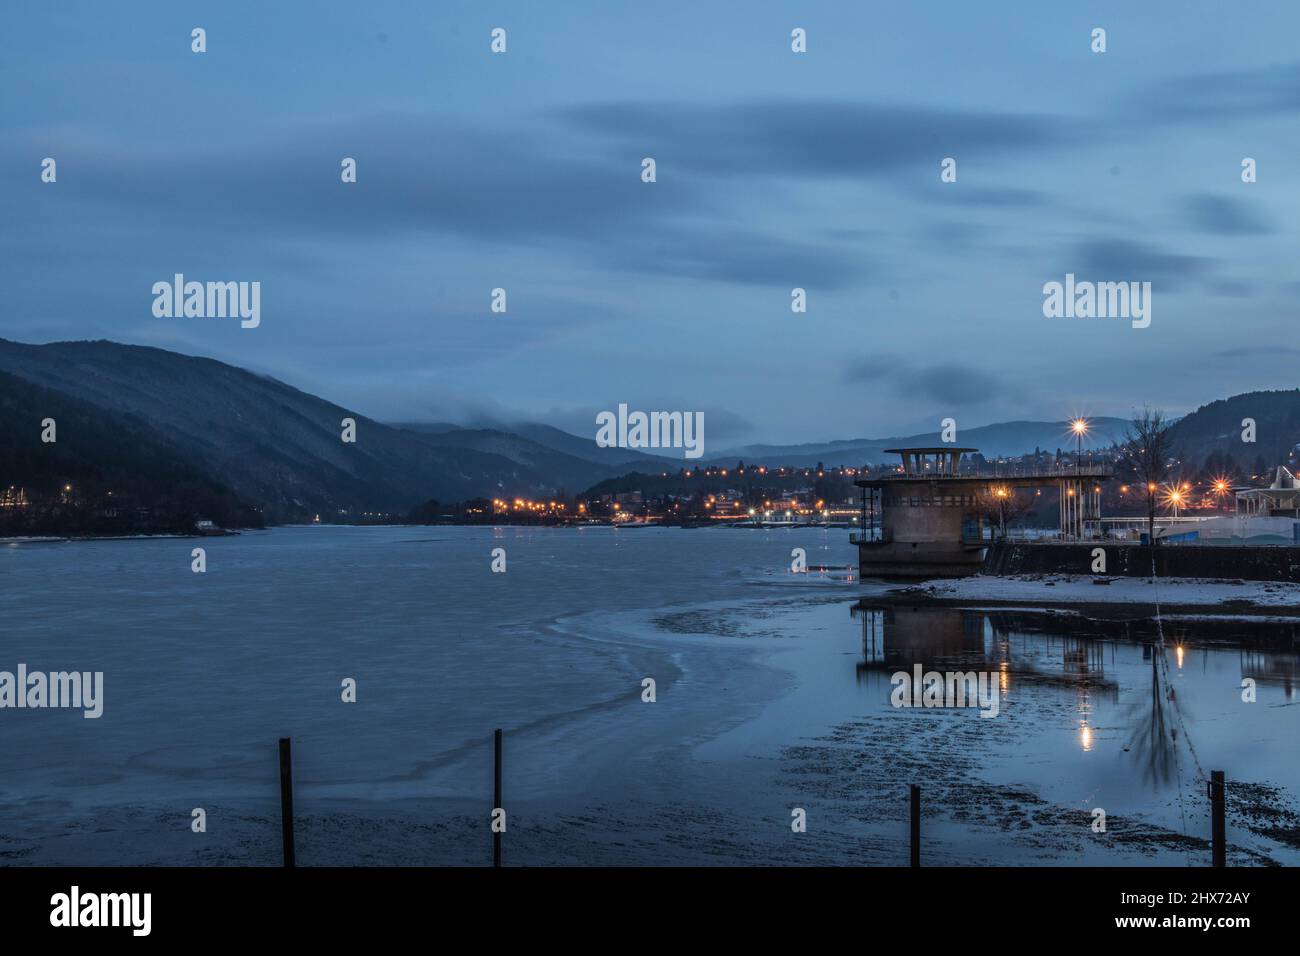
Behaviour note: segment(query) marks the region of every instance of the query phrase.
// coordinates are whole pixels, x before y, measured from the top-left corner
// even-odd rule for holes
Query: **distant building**
[[[1055,485],[1060,491],[1060,539],[1083,540],[1100,522],[1100,483],[1113,476],[1110,466],[1072,463],[1068,467],[1013,469],[1011,474],[1000,474],[986,462],[983,468],[962,467],[962,455],[974,455],[978,449],[947,446],[885,449],[902,457],[900,465],[875,477],[859,479],[853,483],[863,490],[859,528],[849,538],[859,549],[860,577],[956,577],[978,573],[991,539],[985,535],[984,502],[1009,495],[1012,489]]]
[[[1242,489],[1235,492],[1237,514],[1253,517],[1283,517],[1300,518],[1300,480],[1285,467],[1278,466],[1272,484],[1266,488],[1256,488]]]
[[[0,508],[27,508],[30,503],[24,488],[16,488],[12,486],[0,492]]]

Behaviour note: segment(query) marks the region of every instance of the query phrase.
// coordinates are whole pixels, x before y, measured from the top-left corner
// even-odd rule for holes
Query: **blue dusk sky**
[[[102,338],[208,356],[268,374],[381,420],[542,421],[594,436],[596,412],[617,407],[705,412],[710,445],[890,435],[1003,420],[1117,414],[1149,402],[1176,415],[1235,392],[1300,385],[1296,208],[1300,200],[1300,3],[1206,2],[628,3],[600,2],[95,2],[7,3],[0,12],[0,269],[5,297],[0,336],[28,342]],[[180,272],[188,279],[261,281],[261,327],[241,330],[237,319],[155,318],[151,286]],[[1069,273],[1088,280],[1152,282],[1151,327],[1137,330],[1125,319],[1044,318],[1042,286]],[[357,159],[358,182],[340,182],[342,157]],[[508,312],[489,311],[492,288],[507,289]],[[791,288],[807,289],[808,312],[791,312]],[[57,159],[57,183],[40,182],[42,158]],[[489,51],[492,28],[507,30],[507,53]],[[657,160],[657,183],[641,182],[642,157]],[[207,30],[207,53],[191,53],[192,28]],[[808,53],[790,51],[793,28],[806,29]],[[957,182],[940,182],[943,158],[957,159]],[[1242,158],[1257,161],[1258,182],[1242,183]],[[1091,52],[1093,28],[1106,29],[1106,53]]]

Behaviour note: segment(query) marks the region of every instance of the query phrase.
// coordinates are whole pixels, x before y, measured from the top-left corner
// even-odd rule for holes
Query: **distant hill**
[[[671,466],[674,470],[683,464],[682,456],[674,457],[651,454],[634,449],[598,446],[595,441],[595,425],[590,436],[580,436],[549,425],[533,422],[506,423],[496,422],[475,426],[436,423],[394,423],[394,427],[430,434],[441,435],[447,444],[455,444],[464,439],[475,441],[474,435],[510,435],[550,450],[624,472],[639,467],[644,470],[658,467]]]
[[[595,445],[594,438],[585,442],[596,452],[618,452],[605,463],[598,462],[598,456],[581,456],[567,453],[547,444],[528,439],[512,432],[488,428],[446,427],[439,425],[404,424],[397,427],[419,436],[422,441],[441,448],[463,448],[500,456],[546,477],[558,489],[565,489],[571,493],[582,490],[597,480],[622,474],[642,463],[652,461],[648,456],[629,459],[627,450],[600,448]],[[557,444],[568,447],[582,445],[584,440],[556,429],[550,431],[569,440],[550,438]]]
[[[23,508],[0,508],[0,534],[116,534],[193,531],[197,520],[208,519],[223,527],[260,526],[263,516],[237,498],[232,491],[191,465],[146,423],[131,416],[114,416],[100,408],[0,371],[0,495],[10,489],[25,502]],[[42,441],[43,420],[53,419],[55,442]]]
[[[1199,408],[1176,423],[1171,432],[1174,450],[1185,466],[1194,470],[1209,464],[1209,470],[1231,472],[1234,464],[1245,473],[1272,474],[1276,466],[1295,459],[1294,453],[1300,440],[1300,389],[1252,392],[1212,402]],[[1242,441],[1243,421],[1249,417],[1256,423],[1255,443]]]
[[[388,426],[274,380],[210,359],[191,357],[159,349],[98,341],[26,345],[0,339],[0,370],[100,408],[117,420],[128,418],[142,423],[197,470],[233,490],[242,500],[263,508],[269,522],[301,520],[319,513],[324,520],[357,517],[366,512],[402,513],[431,498],[452,502],[488,494],[545,496],[558,490],[556,477],[544,469],[554,469],[577,490],[610,475],[609,470],[580,461],[528,453],[523,446],[481,435],[469,442],[494,451],[443,443],[438,436]],[[357,422],[357,443],[341,442],[341,420],[349,416]]]
[[[937,432],[877,439],[858,439],[796,445],[753,445],[736,448],[709,457],[709,463],[721,465],[735,464],[739,460],[758,465],[797,467],[814,467],[819,461],[828,467],[878,464],[892,458],[883,452],[886,448],[917,446],[939,446],[944,444]],[[957,445],[976,448],[986,457],[1021,455],[1039,448],[1048,451],[1074,448],[1075,440],[1067,421],[1046,422],[1019,421],[961,429],[957,433]],[[1118,417],[1089,418],[1089,431],[1083,442],[1085,448],[1101,448],[1122,440],[1127,421]]]
[[[508,431],[558,451],[604,465],[619,466],[625,471],[639,467],[643,470],[664,467],[674,470],[684,464],[680,453],[676,458],[624,448],[598,446],[595,441],[595,424],[593,420],[590,436],[579,436],[545,424],[530,422],[515,423],[504,426]]]
[[[937,433],[792,445],[748,445],[689,462],[618,448],[598,448],[593,439],[534,422],[471,429],[445,423],[385,425],[281,382],[213,360],[104,341],[26,345],[0,339],[0,494],[11,484],[25,484],[47,495],[62,475],[90,493],[113,490],[115,497],[156,504],[171,522],[186,521],[196,509],[215,520],[285,522],[320,516],[324,520],[360,520],[372,514],[404,515],[432,499],[445,504],[480,497],[552,497],[564,490],[571,494],[632,472],[653,475],[706,464],[805,467],[882,463],[886,447],[942,444]],[[1300,437],[1300,390],[1251,393],[1207,404],[1174,425],[1175,449],[1191,468],[1238,464],[1244,474],[1286,463]],[[1068,422],[1018,421],[958,429],[958,445],[976,447],[987,457],[1072,448]],[[1127,421],[1116,418],[1094,418],[1084,445],[1101,448],[1122,439]],[[39,422],[48,416],[58,420],[59,440],[54,446],[39,444]],[[1257,443],[1241,442],[1242,418],[1257,421]],[[342,419],[356,419],[357,443],[341,442]]]

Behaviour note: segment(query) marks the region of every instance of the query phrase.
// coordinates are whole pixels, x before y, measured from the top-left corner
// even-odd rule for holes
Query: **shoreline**
[[[931,580],[893,587],[870,601],[884,605],[951,607],[1025,608],[1037,611],[1068,613],[1105,620],[1166,617],[1257,617],[1300,618],[1300,584],[1232,579],[1164,578],[1104,578],[1087,575],[1027,575],[995,576],[977,575],[965,578]]]
[[[0,536],[0,545],[19,544],[41,544],[98,541],[117,541],[204,538],[238,536],[242,531],[224,529],[219,531],[199,532],[171,532],[141,533],[122,535],[79,535],[51,536],[42,535],[24,536]]]

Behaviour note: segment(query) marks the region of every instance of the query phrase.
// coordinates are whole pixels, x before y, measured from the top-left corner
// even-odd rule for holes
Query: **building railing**
[[[885,535],[878,531],[871,533],[851,533],[849,537],[850,544],[859,545],[883,544],[892,542],[892,535]]]
[[[1090,464],[1077,467],[1073,465],[1047,468],[1030,469],[1018,468],[1012,466],[962,470],[956,473],[927,471],[915,472],[894,472],[859,478],[858,482],[937,480],[972,479],[995,481],[1001,479],[1024,481],[1040,480],[1053,482],[1075,478],[1097,478],[1108,479],[1114,477],[1115,467],[1109,464]]]

